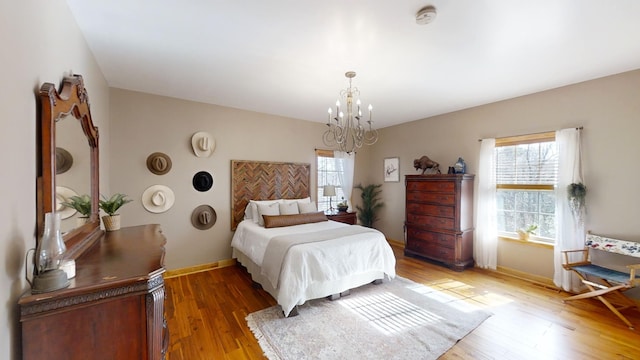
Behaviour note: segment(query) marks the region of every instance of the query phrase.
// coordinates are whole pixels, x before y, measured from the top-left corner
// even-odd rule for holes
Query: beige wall
[[[235,109],[116,89],[111,90],[112,139],[111,156],[113,167],[110,177],[112,191],[125,193],[136,200],[120,210],[123,226],[146,223],[160,223],[168,241],[166,248],[166,267],[170,270],[231,259],[230,200],[230,160],[241,160],[299,162],[311,164],[312,184],[316,182],[315,148],[323,148],[321,136],[325,128],[323,124],[273,116]],[[175,192],[175,204],[169,211],[159,214],[150,213],[142,206],[141,196],[145,189],[154,184],[166,185]],[[217,223],[209,230],[198,230],[191,225],[190,218],[192,210],[200,204],[210,204],[217,212]],[[191,147],[191,136],[198,131],[207,131],[216,139],[216,149],[210,158],[195,157]],[[146,168],[146,159],[152,152],[164,152],[172,158],[172,168],[168,174],[158,176],[152,173]],[[197,192],[192,185],[192,176],[199,171],[207,171],[214,176],[214,187],[206,192]],[[356,156],[356,172],[365,172],[366,168],[359,165],[366,155],[364,151]]]
[[[167,252],[167,269],[176,269],[230,259],[230,159],[310,162],[315,176],[314,148],[321,147],[320,135],[325,125],[117,89],[111,89],[112,141],[111,157],[115,163],[109,178],[114,192],[125,192],[137,200],[122,210],[125,225],[153,222],[161,223],[168,239]],[[590,190],[588,201],[588,228],[596,232],[628,238],[637,238],[632,219],[638,211],[637,193],[625,194],[624,186],[631,186],[637,170],[631,165],[640,147],[633,137],[640,126],[636,119],[640,113],[640,107],[634,103],[639,94],[640,70],[449,114],[382,129],[380,141],[372,147],[358,150],[355,183],[382,183],[384,206],[377,226],[392,240],[403,241],[404,201],[404,182],[384,183],[382,179],[382,164],[385,157],[399,156],[401,164],[400,175],[417,173],[412,166],[413,160],[424,154],[439,162],[444,170],[461,156],[467,161],[469,172],[476,173],[480,138],[505,136],[584,126],[585,177]],[[500,241],[497,263],[500,267],[531,274],[535,277],[553,278],[552,249],[538,246],[524,246],[517,242]],[[164,214],[151,214],[141,206],[140,197],[145,188],[154,184],[169,185],[176,194],[176,205]],[[196,158],[190,149],[190,136],[197,131],[209,131],[217,140],[216,150],[210,159]],[[218,221],[212,229],[201,231],[191,227],[189,217],[192,209],[205,202],[216,209]],[[150,173],[145,166],[145,158],[154,151],[166,152],[173,158],[173,168],[169,174],[160,176]],[[193,173],[205,169],[214,175],[215,185],[209,192],[199,193],[191,187]],[[629,176],[618,176],[618,169],[624,169]],[[352,200],[359,201],[359,193],[356,189]]]
[[[125,225],[154,222],[162,224],[167,238],[167,268],[172,269],[229,259],[230,159],[310,162],[315,175],[314,148],[321,147],[320,134],[325,128],[319,124],[114,89],[110,91],[63,0],[0,2],[0,36],[3,88],[0,98],[3,130],[0,134],[0,149],[5,161],[1,179],[4,205],[0,209],[0,255],[5,262],[0,276],[0,298],[5,310],[0,313],[0,359],[20,359],[20,344],[17,299],[29,287],[24,278],[24,255],[35,243],[36,117],[36,91],[44,81],[57,83],[71,71],[84,75],[96,125],[100,128],[102,193],[125,192],[137,200],[122,209]],[[467,161],[470,173],[477,172],[478,138],[508,136],[584,125],[585,175],[590,191],[588,198],[588,228],[605,234],[640,240],[634,221],[640,211],[640,195],[634,190],[638,175],[636,156],[640,146],[636,138],[640,128],[640,70],[384,129],[377,145],[357,152],[355,183],[382,183],[382,162],[385,157],[398,156],[401,161],[401,174],[415,174],[411,160],[425,154],[440,162],[445,169],[461,156]],[[550,252],[502,243],[499,256],[500,265],[550,277]],[[403,239],[404,189],[402,182],[384,183],[383,196],[386,203],[378,226],[390,239]],[[138,200],[146,186],[166,183],[176,192],[176,204],[169,212],[156,215],[146,212]],[[210,131],[217,140],[217,151],[208,159],[193,157],[189,145],[190,135],[197,131]],[[190,210],[202,203],[211,204],[217,211],[218,223],[208,231],[194,230],[189,221]],[[169,174],[159,177],[148,172],[144,164],[148,153],[161,150],[173,156],[174,168]],[[215,177],[214,189],[205,193],[198,193],[190,187],[192,174],[200,170],[209,170]]]
[[[585,181],[589,190],[587,201],[587,228],[596,232],[640,241],[636,220],[640,210],[640,193],[635,191],[640,171],[637,158],[640,153],[640,142],[637,137],[640,130],[640,70],[630,72],[478,107],[383,129],[379,143],[375,145],[371,155],[370,177],[382,184],[382,162],[385,157],[399,156],[401,164],[401,176],[417,173],[412,166],[413,159],[426,155],[440,163],[443,170],[454,164],[459,156],[465,158],[469,173],[476,173],[480,146],[477,139],[550,131],[569,127],[584,126],[583,141]],[[552,250],[501,242],[499,248],[499,265],[549,278],[553,275]],[[382,221],[377,225],[389,238],[403,240],[404,202],[404,185],[402,181],[398,183],[384,183],[383,194],[387,206],[382,211]]]
[[[62,77],[72,71],[83,75],[86,83],[92,106],[92,113],[101,132],[101,141],[108,140],[108,87],[64,0],[36,1],[0,1],[0,36],[1,58],[0,76],[2,83],[0,106],[2,129],[0,133],[0,151],[3,155],[3,170],[0,178],[3,204],[0,208],[0,254],[3,264],[0,276],[0,303],[4,305],[0,317],[0,359],[21,359],[17,300],[19,296],[29,287],[24,278],[25,252],[35,246],[36,160],[36,124],[37,91],[44,82],[59,83]]]

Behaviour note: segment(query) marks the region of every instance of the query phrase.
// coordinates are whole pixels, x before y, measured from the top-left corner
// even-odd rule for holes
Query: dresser
[[[438,174],[436,175],[405,175],[406,195],[405,224],[405,254],[417,256],[439,262],[457,271],[461,271],[465,268],[473,265],[473,190],[474,174]]]
[[[164,316],[164,246],[166,242],[159,225],[143,225],[102,233],[97,241],[76,260],[76,274],[68,288],[40,294],[27,293],[19,299],[20,317],[22,332],[23,359],[163,359],[166,353],[169,335]]]
[[[357,221],[356,212],[344,212],[330,211],[332,212],[327,211],[325,214],[329,220],[331,220],[344,223],[351,225],[353,225],[357,223]]]

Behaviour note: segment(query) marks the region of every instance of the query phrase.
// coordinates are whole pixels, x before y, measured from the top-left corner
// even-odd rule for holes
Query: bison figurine
[[[414,168],[417,170],[422,169],[422,174],[424,174],[427,169],[431,169],[436,173],[440,173],[439,167],[439,163],[436,162],[432,160],[428,157],[427,156],[423,156],[419,159],[415,159],[414,162]]]

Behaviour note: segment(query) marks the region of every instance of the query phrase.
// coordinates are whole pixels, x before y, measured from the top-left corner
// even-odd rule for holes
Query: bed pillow
[[[253,219],[252,212],[252,204],[249,202],[245,208],[244,215],[244,219],[247,220],[247,219],[251,220]]]
[[[286,203],[280,203],[279,206],[280,215],[290,215],[299,214],[299,211],[297,202],[292,202],[288,203],[284,202]]]
[[[309,213],[313,213],[318,211],[317,208],[315,201],[311,201],[310,203],[298,203],[298,207],[299,211],[300,214]]]
[[[311,201],[310,197],[305,197],[307,198],[293,199],[283,199],[283,202],[286,204],[293,203],[297,204],[298,203],[310,203]]]
[[[276,216],[264,215],[264,223],[265,228],[283,227],[288,226],[326,221],[328,220],[324,212],[314,212],[312,213],[299,214],[287,215],[282,215]]]
[[[261,215],[258,212],[257,204],[264,204],[269,205],[275,203],[280,203],[282,202],[281,198],[276,200],[250,200],[249,205],[251,210],[250,211],[251,215],[250,217],[254,223],[259,223],[261,219]]]
[[[264,226],[264,222],[263,215],[280,215],[279,208],[280,203],[275,202],[277,203],[267,204],[257,204],[258,213],[259,215],[258,220],[258,224],[262,226]]]

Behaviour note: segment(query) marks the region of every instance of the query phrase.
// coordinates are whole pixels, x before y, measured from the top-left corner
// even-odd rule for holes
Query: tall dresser
[[[406,194],[405,225],[406,233],[405,254],[418,256],[439,262],[457,271],[461,271],[465,268],[473,265],[473,190],[474,174],[439,174],[435,175],[405,175]]]
[[[95,244],[76,260],[76,274],[68,288],[40,294],[27,293],[19,299],[22,339],[23,359],[115,359],[160,360],[165,358],[169,335],[164,318],[164,260],[166,240],[158,225],[142,225],[105,233]]]

